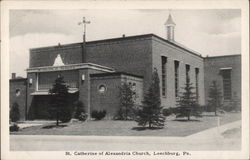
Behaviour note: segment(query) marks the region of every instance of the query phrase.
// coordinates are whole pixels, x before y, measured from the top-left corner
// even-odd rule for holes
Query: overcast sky
[[[60,42],[62,44],[81,42],[83,30],[78,24],[84,15],[92,23],[87,26],[87,41],[121,37],[124,33],[127,36],[146,34],[152,33],[164,38],[166,37],[166,31],[164,25],[170,10],[11,10],[10,15],[10,71],[18,74],[16,75],[26,77],[25,69],[27,69],[29,64],[29,49],[38,47],[56,45]],[[172,17],[176,24],[175,33],[175,40],[193,50],[198,52],[204,56],[213,56],[229,54],[241,54],[241,17],[240,10],[230,10],[226,9],[220,10],[213,10],[171,10]]]

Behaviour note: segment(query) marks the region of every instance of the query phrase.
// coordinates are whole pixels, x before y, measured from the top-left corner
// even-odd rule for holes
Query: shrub
[[[16,103],[13,103],[13,104],[10,111],[10,118],[12,122],[17,122],[20,118],[19,107],[18,103],[14,102]]]
[[[103,119],[106,115],[106,111],[105,110],[99,111],[93,110],[91,114],[91,117],[94,118],[96,119],[94,120],[99,120]]]
[[[59,120],[63,123],[69,122],[71,119],[71,109],[69,107],[61,109],[60,113],[59,111],[60,115]]]
[[[203,111],[208,112],[214,112],[213,108],[215,108],[209,105],[204,105],[200,107],[204,108],[203,109]]]
[[[164,116],[169,116],[173,113],[172,112],[171,108],[163,108],[162,112]]]
[[[171,107],[169,108],[164,108],[162,112],[164,116],[169,116],[176,113],[177,108]]]
[[[78,117],[78,118],[80,121],[84,121],[88,118],[88,114],[82,112]]]
[[[19,126],[16,124],[14,124],[9,127],[10,131],[11,132],[15,132],[19,131]]]
[[[78,118],[85,113],[85,107],[82,101],[77,101],[75,105],[76,111],[75,109],[74,118],[81,120]]]

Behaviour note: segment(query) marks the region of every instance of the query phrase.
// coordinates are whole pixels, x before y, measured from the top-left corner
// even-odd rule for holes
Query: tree
[[[187,83],[186,83],[184,88],[184,92],[181,93],[181,96],[179,96],[179,100],[177,101],[178,105],[178,107],[176,109],[176,118],[183,117],[187,117],[188,120],[190,120],[190,117],[193,116],[197,117],[201,117],[201,111],[197,102],[197,98],[195,94],[192,90],[195,88],[193,86],[192,88],[192,83],[190,83],[190,79],[188,77],[187,79]]]
[[[10,112],[10,116],[11,122],[17,122],[20,118],[19,106],[18,103],[14,102],[11,108]]]
[[[123,83],[119,89],[120,89],[119,97],[120,99],[120,108],[117,115],[117,119],[125,120],[132,119],[130,118],[134,117],[134,107],[133,109],[135,102],[135,91],[132,90],[132,86],[126,83]]]
[[[59,76],[55,81],[51,90],[49,91],[52,96],[51,105],[51,110],[50,112],[52,117],[56,119],[56,124],[58,127],[59,123],[59,120],[63,122],[68,122],[71,118],[71,109],[69,108],[68,101],[69,95],[68,91],[68,87],[64,81],[62,76]]]
[[[145,127],[148,123],[149,128],[155,127],[155,126],[159,127],[163,127],[164,126],[165,118],[162,114],[162,110],[161,103],[160,94],[159,77],[157,71],[156,67],[152,75],[152,81],[147,93],[145,94],[144,95],[144,100],[142,101],[142,105],[139,109],[137,113],[136,121],[138,122],[138,125]]]
[[[211,106],[214,112],[215,116],[217,116],[217,111],[221,106],[221,100],[222,98],[220,90],[218,86],[217,85],[216,81],[213,81],[211,87],[210,85],[209,94],[209,99],[208,103],[210,108]]]

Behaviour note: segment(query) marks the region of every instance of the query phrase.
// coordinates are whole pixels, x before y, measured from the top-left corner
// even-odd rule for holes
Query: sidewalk
[[[226,131],[227,130],[239,127],[241,126],[241,121],[242,120],[226,124],[221,126],[208,129],[191,135],[186,137],[187,138],[194,139],[192,138],[201,139],[207,138],[211,139],[215,138],[215,139],[219,138],[223,138],[222,133]]]
[[[17,123],[17,124],[19,127],[21,129],[29,127],[42,125],[47,124],[54,123],[54,121],[48,121],[40,120],[36,120],[34,121],[25,121]]]

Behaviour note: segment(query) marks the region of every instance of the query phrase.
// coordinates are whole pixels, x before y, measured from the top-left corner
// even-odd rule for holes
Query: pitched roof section
[[[169,14],[167,21],[165,23],[166,26],[175,26],[176,25],[173,20],[171,14]]]

